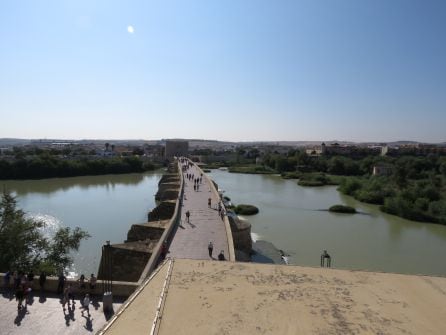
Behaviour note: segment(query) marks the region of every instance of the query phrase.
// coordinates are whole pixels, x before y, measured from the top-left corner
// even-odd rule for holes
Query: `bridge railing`
[[[173,215],[166,227],[160,239],[154,249],[149,260],[140,277],[138,284],[142,284],[146,278],[150,275],[160,262],[160,258],[162,250],[163,243],[169,239],[171,234],[175,227],[179,222],[181,218],[181,208],[183,200],[184,194],[184,183],[183,174],[181,168],[181,164],[178,160],[177,164],[179,177],[180,177],[180,188]]]

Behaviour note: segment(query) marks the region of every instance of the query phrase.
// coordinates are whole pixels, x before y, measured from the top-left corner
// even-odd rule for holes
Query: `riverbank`
[[[35,179],[60,178],[82,176],[92,176],[114,174],[119,174],[140,173],[159,169],[162,165],[146,160],[144,160],[136,156],[120,157],[113,157],[105,158],[93,156],[77,158],[62,158],[55,156],[43,155],[45,156],[34,156],[27,158],[7,160],[5,159],[0,159],[0,180],[20,180]]]

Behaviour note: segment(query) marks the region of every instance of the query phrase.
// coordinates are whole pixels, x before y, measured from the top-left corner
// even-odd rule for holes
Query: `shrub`
[[[352,207],[344,205],[334,205],[329,208],[330,213],[331,212],[341,213],[345,213],[352,214],[357,213],[356,209]]]
[[[298,185],[303,186],[323,186],[329,184],[330,184],[331,180],[323,173],[308,173],[301,175],[301,176],[298,182]]]
[[[343,193],[349,195],[353,195],[355,192],[356,191],[360,189],[362,185],[357,179],[353,179],[347,178],[349,179],[345,179],[342,181],[338,190]]]
[[[298,185],[303,186],[322,186],[326,185],[326,184],[320,181],[314,180],[299,180],[298,183]]]
[[[235,207],[235,212],[236,214],[247,215],[253,215],[258,213],[259,211],[259,210],[256,206],[244,204],[240,204]]]

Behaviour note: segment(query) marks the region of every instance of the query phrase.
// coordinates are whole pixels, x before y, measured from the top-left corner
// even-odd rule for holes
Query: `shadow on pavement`
[[[39,297],[39,303],[43,304],[44,303],[45,303],[47,299],[45,294],[42,292],[40,292]]]
[[[92,324],[93,318],[90,317],[92,316],[86,316],[82,315],[82,317],[86,319],[86,324],[84,326],[85,329],[90,332],[93,332],[93,322]]]
[[[22,321],[27,313],[28,315],[29,313],[26,306],[25,306],[18,310],[18,313],[14,321],[14,325],[15,324],[18,326],[20,326]]]

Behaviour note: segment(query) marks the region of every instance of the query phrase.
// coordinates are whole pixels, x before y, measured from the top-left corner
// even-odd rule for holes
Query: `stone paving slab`
[[[63,311],[59,296],[49,293],[41,295],[36,291],[27,307],[18,311],[17,307],[17,303],[12,295],[3,290],[0,299],[0,334],[5,335],[13,335],[18,334],[22,335],[33,334],[57,335],[64,334],[95,334],[99,329],[105,325],[107,319],[102,310],[102,301],[101,297],[92,297],[92,303],[89,308],[91,316],[87,318],[87,312],[82,316],[80,297],[75,300],[74,308],[67,309],[66,312]],[[122,303],[122,301],[113,304],[114,311],[118,310]]]
[[[181,223],[176,232],[170,244],[169,251],[169,257],[193,259],[210,259],[207,246],[211,240],[214,246],[213,253],[213,257],[215,260],[222,249],[227,259],[228,257],[228,243],[225,225],[218,213],[217,204],[219,200],[218,195],[211,191],[211,187],[208,180],[204,174],[198,191],[194,191],[194,182],[186,178],[186,173],[193,173],[195,178],[200,177],[201,170],[194,165],[184,173],[185,184],[183,205],[181,209]],[[186,222],[186,212],[190,210],[190,222]],[[208,207],[208,199],[211,198],[211,208]]]

